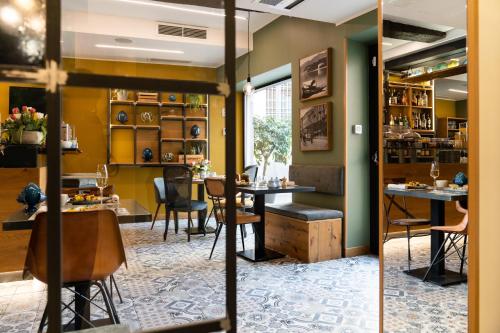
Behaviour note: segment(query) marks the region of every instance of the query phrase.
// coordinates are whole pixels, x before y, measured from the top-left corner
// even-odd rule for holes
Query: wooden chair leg
[[[244,225],[242,224],[240,224],[240,230],[242,243],[243,251],[245,251],[244,235],[244,231],[243,229]]]
[[[153,229],[158,213],[161,206],[161,204],[160,202],[157,206],[156,211],[154,215],[151,227],[151,231]]]
[[[169,225],[170,217],[170,209],[166,208],[166,212],[165,227],[164,237],[164,241],[166,241]]]
[[[209,261],[211,259],[220,233],[222,229],[223,224],[221,223],[219,223],[216,228],[216,232],[215,238],[211,252],[209,257]]]

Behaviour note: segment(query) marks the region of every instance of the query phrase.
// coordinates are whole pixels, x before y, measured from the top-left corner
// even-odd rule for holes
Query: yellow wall
[[[482,0],[477,2],[479,13],[478,17],[479,67],[479,110],[470,109],[469,114],[479,111],[479,127],[477,131],[479,142],[479,185],[479,238],[477,242],[479,246],[479,332],[500,332],[500,316],[498,315],[500,306],[500,259],[498,243],[500,190],[500,151],[497,147],[498,141],[498,124],[500,124],[500,112],[498,112],[498,79],[500,75],[500,69],[498,65],[500,58],[500,40],[498,36],[498,22],[500,22],[500,0]]]
[[[107,135],[107,114],[108,110],[107,89],[73,88],[67,87],[62,89],[63,121],[76,126],[76,133],[82,153],[77,155],[64,155],[63,160],[63,172],[95,172],[97,163],[106,163]],[[216,70],[211,68],[202,68],[182,66],[161,65],[106,61],[64,59],[64,70],[117,75],[129,75],[171,79],[216,81]],[[161,168],[119,167],[111,167],[110,172],[110,183],[114,184],[116,192],[123,198],[135,198],[153,213],[156,206],[154,198],[152,179],[161,175]],[[225,119],[222,115],[222,109],[224,105],[224,98],[220,96],[211,96],[209,105],[210,111],[210,158],[214,170],[219,174],[225,174],[225,138],[222,131],[225,126]],[[238,170],[242,170],[242,98],[240,93],[237,100],[237,118],[238,124],[237,149],[237,164]],[[0,82],[0,111],[4,120],[8,114],[8,100],[10,84]],[[17,86],[21,84],[12,84]]]
[[[451,100],[435,99],[435,110],[436,116],[437,118],[456,117],[456,102]]]

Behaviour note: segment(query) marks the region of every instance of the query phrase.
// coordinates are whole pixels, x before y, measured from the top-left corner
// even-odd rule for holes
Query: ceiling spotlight
[[[450,89],[452,88],[448,89],[448,91],[453,92],[465,94],[468,94],[468,91],[456,89]]]
[[[184,54],[184,51],[178,50],[158,49],[152,48],[132,47],[120,46],[112,45],[100,44],[96,44],[95,47],[100,48],[115,49],[128,50],[135,51],[156,52],[160,53],[179,54]]]
[[[15,26],[20,23],[21,19],[21,17],[18,11],[14,8],[10,6],[5,6],[0,9],[0,19],[6,24],[11,26]]]
[[[122,44],[130,44],[134,42],[132,40],[127,38],[123,38],[119,37],[120,38],[114,38],[115,42]]]

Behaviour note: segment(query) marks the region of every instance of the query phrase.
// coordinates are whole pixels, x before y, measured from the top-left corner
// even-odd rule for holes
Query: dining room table
[[[468,196],[467,191],[461,190],[450,190],[429,188],[421,189],[397,188],[393,188],[385,187],[384,194],[390,196],[393,200],[396,196],[418,198],[430,201],[431,226],[441,226],[445,225],[445,203],[447,202],[467,200]],[[467,281],[467,275],[446,269],[443,250],[438,254],[438,252],[446,237],[443,232],[431,230],[430,243],[430,254],[429,265],[433,258],[438,255],[436,263],[433,266],[426,280],[441,286],[446,286],[461,283]],[[408,275],[423,279],[430,266],[411,269],[403,271]]]
[[[114,209],[117,215],[118,221],[121,224],[131,223],[152,222],[152,214],[143,206],[134,199],[122,199],[117,203],[104,204],[104,207]],[[46,209],[46,205],[41,205],[37,211],[29,216],[22,208],[7,217],[2,223],[2,231],[31,230],[37,213]],[[68,204],[62,207],[62,212],[74,209],[85,209],[93,206],[98,207],[95,205],[74,205]]]
[[[253,195],[253,213],[259,215],[261,218],[261,222],[254,224],[255,229],[254,248],[236,252],[238,256],[247,260],[254,262],[258,262],[281,258],[285,256],[278,252],[265,247],[265,234],[266,218],[265,214],[266,208],[266,195],[275,194],[310,192],[315,192],[315,187],[308,186],[292,185],[281,187],[272,188],[267,186],[258,186],[254,185],[242,186],[236,186],[236,191],[247,194]]]

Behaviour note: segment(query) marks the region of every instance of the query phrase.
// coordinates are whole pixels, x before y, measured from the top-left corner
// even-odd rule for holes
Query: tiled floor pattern
[[[378,260],[370,255],[355,258],[338,260],[314,264],[301,264],[289,258],[256,264],[238,259],[238,320],[239,332],[376,332],[378,325]],[[122,231],[127,251],[128,269],[123,268],[115,275],[125,302],[121,303],[115,300],[121,320],[134,329],[149,328],[215,318],[222,316],[225,308],[224,275],[224,237],[220,239],[213,259],[209,261],[208,256],[215,235],[195,236],[187,243],[185,234],[170,232],[166,243],[162,239],[162,223],[157,223],[153,231],[149,230],[149,224],[122,225]],[[391,267],[386,285],[391,288],[386,290],[386,332],[462,332],[466,310],[466,286],[443,289],[427,284],[422,284],[399,273],[406,263],[406,243],[393,239],[387,245],[386,254],[390,259]],[[44,285],[32,280],[0,284],[0,332],[36,332],[46,300]],[[420,257],[424,260],[428,246],[424,238],[414,241],[416,265]],[[252,241],[251,233],[245,242],[250,248]],[[437,326],[421,326],[424,320]],[[68,299],[70,295],[64,293],[64,298]],[[238,238],[239,249],[242,244]]]
[[[384,283],[385,287],[384,294],[384,331],[394,333],[417,333],[421,332],[452,333],[467,333],[467,287],[465,283],[444,288],[428,282],[424,283],[402,272],[407,269],[407,246],[406,239],[392,239],[384,245],[384,262],[385,266]],[[411,268],[428,267],[430,259],[430,236],[412,238],[411,242],[412,258]],[[455,271],[459,271],[459,261],[457,255],[453,255],[446,259],[446,267]]]
[[[289,258],[255,264],[238,259],[238,318],[239,332],[376,332],[378,325],[378,259],[371,256],[358,257],[315,264],[301,264]],[[188,244],[186,235],[181,232],[177,235],[170,231],[166,243],[162,238],[163,223],[157,223],[154,230],[149,230],[150,224],[122,225],[122,233],[125,241],[128,269],[121,268],[115,276],[124,300],[122,305],[115,299],[121,321],[136,329],[178,324],[221,317],[225,310],[225,283],[224,236],[219,240],[213,259],[209,261],[208,256],[213,243],[214,235],[192,237],[192,241]],[[46,299],[43,285],[32,281],[0,284],[0,332],[35,332],[38,326]],[[246,244],[251,247],[253,237],[251,233],[246,239]],[[64,292],[64,299],[71,296]],[[242,247],[238,237],[238,248]]]

